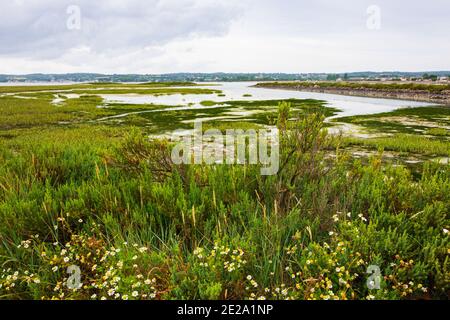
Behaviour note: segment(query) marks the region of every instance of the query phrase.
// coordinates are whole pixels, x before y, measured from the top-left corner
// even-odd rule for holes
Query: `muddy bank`
[[[414,90],[408,89],[404,90],[392,89],[359,88],[337,87],[330,87],[314,85],[298,85],[278,83],[258,83],[255,87],[274,89],[279,89],[312,92],[332,94],[363,97],[396,99],[417,101],[434,103],[444,105],[450,105],[450,90],[443,90],[439,92],[432,92],[425,90]]]

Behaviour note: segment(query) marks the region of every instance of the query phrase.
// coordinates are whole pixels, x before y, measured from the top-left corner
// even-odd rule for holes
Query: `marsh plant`
[[[427,161],[414,176],[406,166],[383,163],[381,153],[364,161],[355,159],[341,149],[341,138],[328,135],[321,113],[304,113],[283,102],[273,123],[279,133],[279,169],[276,175],[260,175],[265,163],[175,163],[171,156],[176,143],[165,140],[150,140],[141,128],[74,123],[70,126],[22,127],[4,130],[0,144],[0,299],[356,299],[446,299],[450,290],[449,253],[450,171],[447,166]],[[30,118],[29,125],[38,125]]]

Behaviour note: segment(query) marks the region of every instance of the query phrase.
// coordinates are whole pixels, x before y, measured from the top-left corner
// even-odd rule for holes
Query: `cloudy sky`
[[[376,71],[398,70],[405,71],[450,70],[450,0],[222,0],[28,0],[0,0],[0,73],[19,74],[39,72],[48,73],[82,72],[125,73],[216,72],[338,72],[371,70]]]

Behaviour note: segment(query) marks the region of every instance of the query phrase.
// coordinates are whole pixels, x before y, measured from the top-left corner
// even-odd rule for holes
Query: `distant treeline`
[[[450,71],[422,72],[355,72],[339,74],[325,73],[223,73],[187,73],[155,74],[116,74],[110,75],[94,73],[47,74],[8,75],[0,74],[0,82],[100,82],[184,82],[189,81],[194,82],[229,81],[282,81],[305,80],[336,80],[340,78],[345,80],[350,79],[363,78],[368,79],[385,78],[400,78],[404,77],[413,78],[425,78],[433,80],[445,76],[450,76]]]

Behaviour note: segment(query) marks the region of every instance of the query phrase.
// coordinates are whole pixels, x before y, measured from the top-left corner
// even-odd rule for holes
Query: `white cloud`
[[[80,0],[76,1],[58,0],[23,0],[10,2],[2,1],[0,13],[0,40],[2,44],[0,48],[0,54],[38,58],[58,58],[68,51],[80,47],[88,47],[97,54],[123,52],[152,45],[159,45],[180,38],[184,38],[192,35],[211,36],[225,34],[231,22],[237,14],[237,8],[230,0],[222,4],[218,4],[211,0],[130,0],[126,1],[112,0]],[[74,16],[67,13],[67,8],[74,5],[80,8],[81,16],[81,29],[69,29],[66,21]]]
[[[314,0],[229,0],[225,1],[199,0],[17,0],[0,2],[0,73],[61,72],[146,73],[185,72],[340,72],[358,70],[426,70],[449,69],[450,42],[448,37],[450,2],[443,0],[425,2],[418,0]],[[79,5],[83,21],[80,30],[69,30],[66,26],[68,17],[66,10],[69,5]],[[381,30],[367,29],[367,7],[374,4],[381,8]]]

